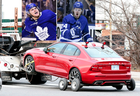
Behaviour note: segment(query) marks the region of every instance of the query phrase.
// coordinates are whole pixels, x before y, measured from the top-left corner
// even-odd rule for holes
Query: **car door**
[[[41,69],[43,73],[49,74],[53,75],[55,73],[56,65],[56,61],[57,57],[61,54],[60,53],[66,44],[64,43],[58,43],[56,44],[55,44],[47,48],[48,52],[47,50],[47,54],[46,52],[45,54],[40,56],[40,62],[39,60],[40,64],[38,65],[43,66],[41,68],[43,69]]]
[[[56,60],[57,64],[57,69],[56,67],[57,76],[59,76],[63,78],[67,78],[69,73],[69,70],[72,65],[76,59],[78,55],[79,57],[80,53],[80,50],[75,46],[70,44],[69,43],[65,49],[62,54],[57,57],[57,62]]]

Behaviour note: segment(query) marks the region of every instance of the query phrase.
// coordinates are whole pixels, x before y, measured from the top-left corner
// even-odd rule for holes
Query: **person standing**
[[[32,3],[27,5],[26,6],[26,10],[28,17],[27,19],[26,17],[25,23],[25,27],[22,32],[22,37],[26,37],[32,33],[34,33],[35,34],[36,40],[42,40],[40,41],[49,40],[56,40],[56,17],[55,13],[50,10],[45,10],[41,12],[39,10],[38,6],[35,5],[37,4]]]
[[[82,41],[87,42],[91,42],[93,41],[93,37],[92,39],[89,33],[88,24],[87,18],[82,15],[80,14],[82,14],[83,6],[82,2],[77,1],[77,2],[74,3],[73,8],[72,14],[70,14],[64,17],[63,19],[61,32],[61,36],[60,41],[63,42],[84,42]]]

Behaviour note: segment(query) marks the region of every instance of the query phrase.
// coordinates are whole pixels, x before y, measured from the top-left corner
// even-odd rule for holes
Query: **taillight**
[[[90,70],[95,72],[99,72],[100,70],[99,71],[99,66],[97,65],[93,65]]]
[[[4,63],[5,68],[7,65],[7,63]]]
[[[130,73],[131,69],[131,63],[130,65],[126,65],[126,68]]]

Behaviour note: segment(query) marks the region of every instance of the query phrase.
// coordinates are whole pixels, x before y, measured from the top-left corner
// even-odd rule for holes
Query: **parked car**
[[[62,78],[59,83],[59,88],[62,90],[66,90],[68,84],[71,84],[71,89],[74,91],[78,91],[81,87],[86,85],[90,86],[112,86],[119,90],[123,88],[123,84],[127,86],[128,90],[134,90],[135,88],[135,82],[131,77],[130,71],[131,69],[131,62],[127,61],[120,56],[114,51],[110,48],[104,44],[99,43],[95,42],[86,43],[82,42],[58,42],[44,48],[35,48],[27,51],[24,56],[24,66],[28,72],[29,81],[32,83],[33,82],[38,82],[37,77],[33,74],[43,73],[53,75]]]

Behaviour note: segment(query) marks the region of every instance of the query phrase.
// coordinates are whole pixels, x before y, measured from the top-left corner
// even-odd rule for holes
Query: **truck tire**
[[[42,76],[45,74],[41,73],[37,73],[36,75],[32,75],[26,74],[26,77],[30,83],[31,84],[43,84],[47,82],[47,80],[42,80]]]
[[[6,84],[8,82],[6,81],[2,81],[2,84]]]

